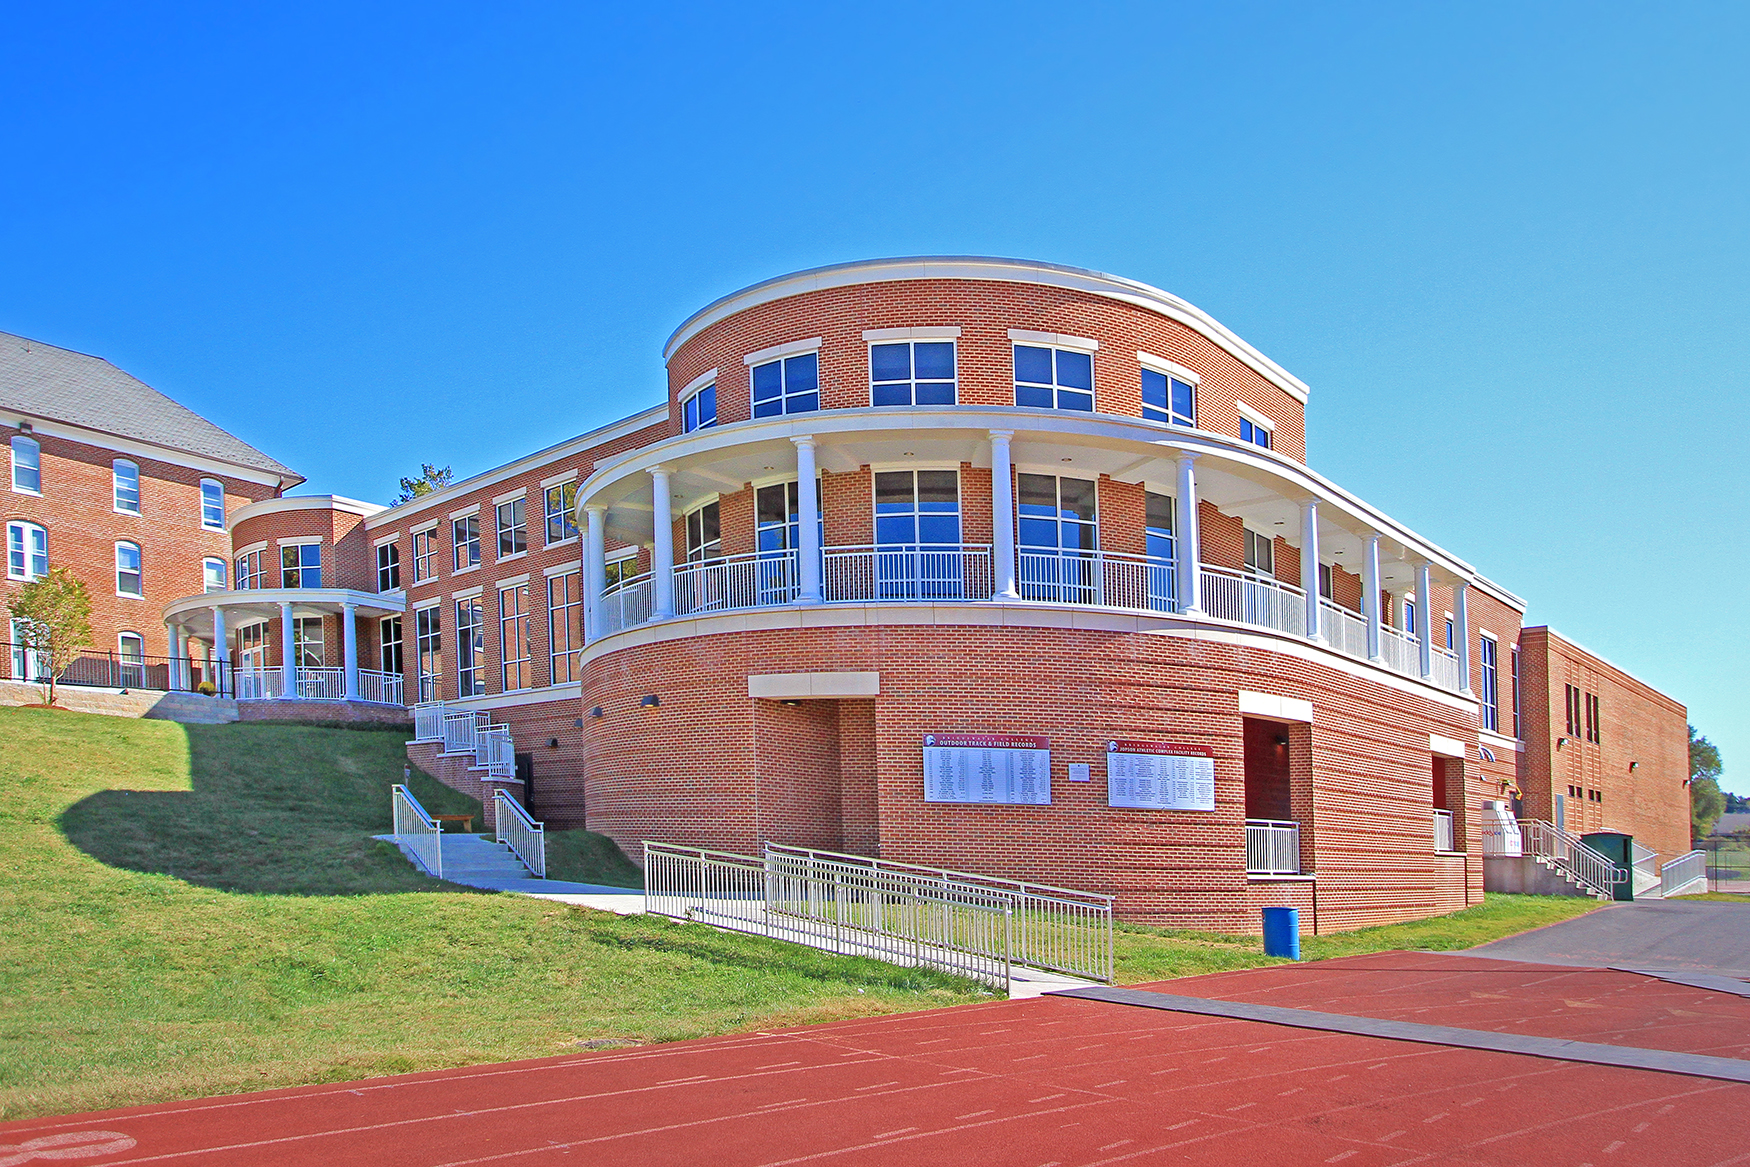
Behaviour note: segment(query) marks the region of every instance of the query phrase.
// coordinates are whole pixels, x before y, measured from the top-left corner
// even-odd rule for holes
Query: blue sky
[[[420,5],[13,6],[0,52],[0,328],[105,356],[310,476],[306,489],[385,501],[422,460],[473,473],[661,399],[660,343],[692,309],[743,284],[800,267],[884,254],[977,253],[1036,258],[1111,271],[1168,288],[1207,309],[1308,382],[1311,463],[1531,600],[1528,623],[1548,623],[1677,697],[1727,756],[1729,788],[1750,792],[1750,651],[1744,438],[1750,358],[1749,8],[1725,5],[1061,5]]]

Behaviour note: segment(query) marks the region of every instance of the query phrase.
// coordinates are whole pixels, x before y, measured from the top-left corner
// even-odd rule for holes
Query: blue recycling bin
[[[1264,950],[1266,955],[1286,958],[1298,961],[1300,956],[1298,909],[1283,907],[1266,907],[1262,909],[1263,919]]]

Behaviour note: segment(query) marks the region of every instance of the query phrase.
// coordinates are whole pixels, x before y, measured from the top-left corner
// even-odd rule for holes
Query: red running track
[[[1346,1167],[1417,1163],[1697,1167],[1750,1163],[1750,1085],[1046,997],[707,1040],[0,1125],[0,1167],[75,1161],[105,1167],[127,1164],[434,1167],[478,1164],[932,1165],[1092,1167],[1107,1164],[1342,1164]],[[1750,1034],[1750,1001],[1628,974],[1421,954],[1394,953],[1179,980],[1156,987],[1174,993],[1739,1057]]]

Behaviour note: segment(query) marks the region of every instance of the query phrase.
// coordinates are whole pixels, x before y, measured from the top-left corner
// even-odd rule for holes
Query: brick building
[[[636,857],[642,838],[750,852],[766,841],[836,848],[1112,892],[1128,917],[1233,929],[1253,927],[1259,904],[1298,904],[1321,930],[1426,916],[1479,898],[1485,803],[1630,831],[1666,856],[1687,850],[1683,708],[1544,629],[1522,629],[1523,600],[1307,465],[1304,384],[1195,306],[1134,281],[1050,264],[945,257],[846,264],[778,278],[722,298],[681,324],[666,347],[668,402],[395,508],[329,498],[260,500],[231,514],[234,590],[177,599],[164,609],[176,639],[210,637],[234,664],[245,705],[421,706],[416,762],[471,793],[506,784],[550,823],[602,830]],[[456,747],[495,732],[515,762]],[[1580,729],[1549,713],[1575,688]]]

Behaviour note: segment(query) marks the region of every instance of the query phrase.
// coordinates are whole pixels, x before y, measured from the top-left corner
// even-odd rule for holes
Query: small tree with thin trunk
[[[91,604],[87,586],[64,567],[55,567],[44,576],[23,585],[9,605],[19,648],[46,666],[47,704],[53,707],[56,697],[56,680],[69,666],[77,654],[89,644],[91,633],[89,621]]]

